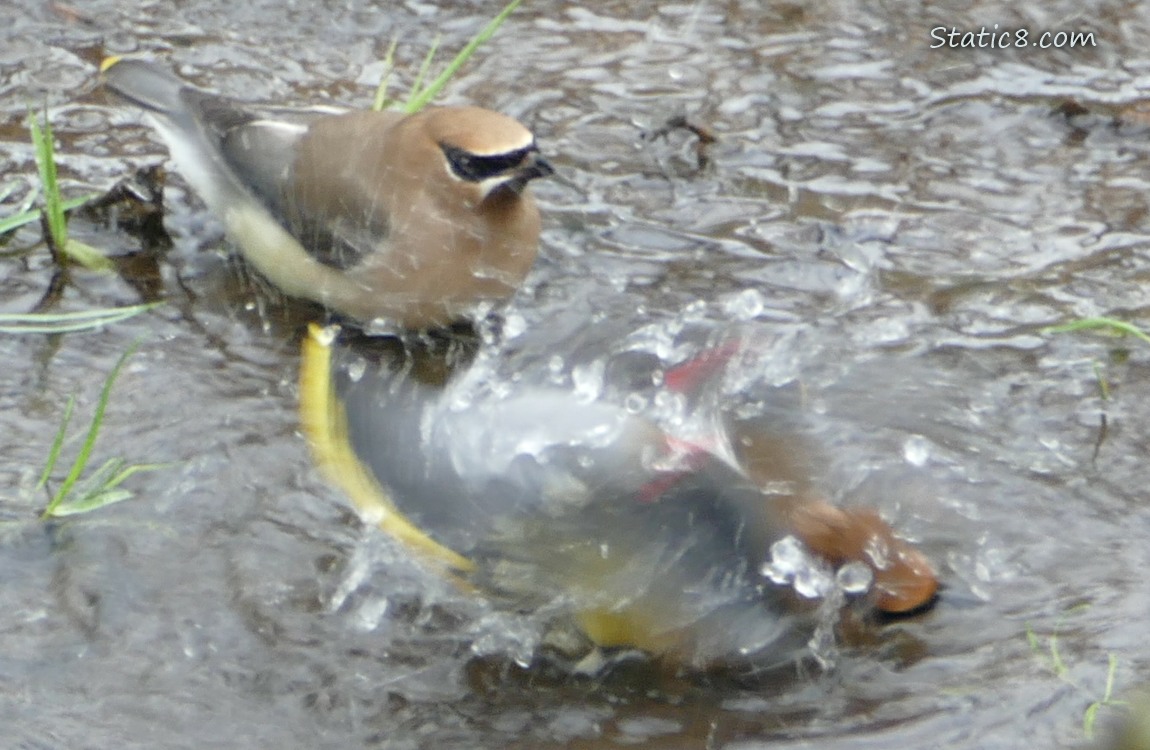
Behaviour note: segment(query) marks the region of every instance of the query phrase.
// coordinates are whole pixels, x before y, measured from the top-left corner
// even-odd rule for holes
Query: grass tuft
[[[60,252],[86,268],[99,271],[114,271],[113,263],[96,248],[68,237],[66,207],[59,190],[53,138],[50,124],[46,112],[42,124],[30,111],[28,121],[32,140],[35,147],[37,164],[42,186],[44,201],[43,216],[50,235],[46,239]]]
[[[1128,701],[1116,700],[1112,698],[1118,663],[1115,653],[1108,653],[1108,671],[1103,695],[1100,700],[1092,702],[1084,712],[1083,721],[1083,731],[1087,741],[1092,741],[1094,737],[1094,729],[1098,712],[1104,707],[1125,707],[1129,705]]]
[[[1030,625],[1026,625],[1026,637],[1030,648],[1035,655],[1045,660],[1050,668],[1057,677],[1080,692],[1085,692],[1069,675],[1069,668],[1062,657],[1058,643],[1058,633],[1066,616],[1085,608],[1081,606],[1067,611],[1055,624],[1054,631],[1046,638],[1048,655],[1043,654],[1044,649],[1042,639]],[[1111,651],[1108,655],[1108,667],[1103,695],[1089,704],[1083,712],[1082,727],[1086,740],[1093,740],[1098,713],[1104,708],[1125,708],[1129,702],[1114,699],[1113,695],[1118,667],[1118,657]]]
[[[1081,319],[1064,324],[1045,328],[1042,332],[1049,333],[1075,332],[1087,330],[1105,330],[1112,333],[1130,335],[1150,344],[1150,336],[1136,326],[1127,322],[1118,319],[1106,317],[1091,317]]]
[[[442,90],[451,79],[481,45],[491,38],[513,11],[521,4],[522,0],[511,0],[484,28],[480,30],[433,81],[425,87],[423,83],[430,69],[439,45],[438,36],[432,45],[422,63],[407,99],[402,108],[404,114],[414,114],[428,105]],[[394,54],[397,42],[393,40],[385,58],[385,72],[375,95],[373,108],[378,111],[398,102],[387,97],[387,90],[394,65]]]
[[[383,61],[384,65],[384,72],[379,85],[377,88],[372,107],[373,111],[381,111],[391,106],[395,102],[386,95],[390,84],[391,75],[394,70],[394,62],[398,41],[398,37],[393,37]]]
[[[86,476],[84,474],[97,440],[113,386],[127,360],[139,348],[136,342],[121,356],[105,380],[92,418],[78,453],[62,482],[52,495],[41,515],[42,519],[60,518],[89,512],[131,498],[132,492],[120,488],[121,484],[136,473],[162,468],[165,464],[128,464],[121,458],[110,459],[97,469]],[[75,396],[69,398],[58,430],[55,436],[44,468],[36,486],[37,490],[45,488],[58,463],[75,405]]]

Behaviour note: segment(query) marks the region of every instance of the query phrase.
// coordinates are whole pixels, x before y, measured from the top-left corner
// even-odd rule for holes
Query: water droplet
[[[624,400],[624,409],[630,414],[639,414],[647,407],[647,399],[643,394],[633,392],[627,395]]]
[[[792,581],[798,569],[803,565],[806,558],[806,553],[800,542],[794,536],[788,536],[773,543],[770,549],[771,559],[761,567],[761,573],[775,583],[780,584],[788,584]]]
[[[389,609],[389,600],[383,596],[374,598],[366,598],[350,617],[352,624],[362,632],[371,632],[377,629],[383,620]]]
[[[765,302],[761,293],[757,289],[749,288],[725,300],[723,304],[723,310],[728,316],[740,321],[749,321],[761,315],[765,307]]]
[[[691,302],[682,308],[680,316],[684,321],[701,320],[705,319],[705,315],[707,310],[708,304],[705,300],[699,299]]]
[[[456,412],[464,411],[470,408],[474,400],[472,390],[465,388],[459,388],[453,395],[448,403],[448,407],[451,411]]]
[[[503,335],[506,340],[511,340],[523,334],[527,328],[527,323],[525,317],[517,312],[509,311],[504,314],[503,327]]]
[[[367,361],[360,356],[349,362],[346,368],[346,372],[351,382],[355,383],[360,381],[366,372],[367,366]]]
[[[843,565],[837,572],[835,577],[838,588],[846,594],[858,594],[865,593],[873,583],[874,578],[873,573],[869,567],[861,562],[855,561]]]
[[[903,446],[903,453],[905,461],[914,467],[922,467],[929,461],[931,453],[931,444],[923,435],[912,435],[905,440]]]
[[[806,598],[822,598],[834,589],[834,579],[823,566],[809,564],[796,572],[793,586],[796,593]]]
[[[328,347],[333,344],[340,330],[339,326],[326,326],[318,330],[315,335],[316,340],[323,346]]]
[[[771,544],[771,559],[759,569],[761,574],[778,585],[791,585],[797,594],[806,598],[821,598],[835,590],[835,577],[823,560],[812,555],[799,540],[792,536],[787,536]]]
[[[686,399],[680,394],[661,389],[655,396],[654,400],[655,414],[656,418],[672,425],[679,425],[683,422],[687,406]]]
[[[586,404],[595,401],[602,391],[605,362],[601,360],[587,364],[578,365],[573,368],[571,374],[575,395],[577,402]]]

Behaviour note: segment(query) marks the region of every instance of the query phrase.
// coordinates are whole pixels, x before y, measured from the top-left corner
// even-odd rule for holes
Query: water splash
[[[763,313],[766,307],[765,297],[756,288],[749,288],[729,296],[722,301],[722,309],[725,314],[738,321],[749,321],[755,319]]]
[[[814,555],[796,537],[788,535],[771,545],[770,559],[760,567],[762,575],[777,585],[790,587],[802,598],[819,600],[815,629],[807,644],[811,654],[823,669],[832,669],[837,659],[838,652],[835,630],[841,610],[848,597],[865,594],[874,583],[874,575],[868,566],[860,562],[850,562],[835,570],[823,559]]]
[[[468,633],[473,637],[470,648],[471,652],[478,657],[493,656],[507,656],[521,667],[526,668],[530,666],[542,640],[542,631],[538,622],[520,615],[492,611],[474,623]]]
[[[603,359],[598,359],[586,364],[579,364],[572,368],[571,375],[574,391],[574,395],[577,403],[588,404],[598,399],[602,392],[604,383],[604,373],[607,362]]]

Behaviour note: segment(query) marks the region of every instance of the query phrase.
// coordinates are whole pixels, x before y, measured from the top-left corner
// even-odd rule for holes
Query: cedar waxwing
[[[319,464],[346,491],[368,519],[465,584],[519,609],[559,605],[596,646],[637,648],[674,663],[701,666],[750,661],[763,668],[804,658],[819,617],[815,607],[767,575],[779,542],[793,535],[829,570],[851,562],[868,566],[873,578],[867,601],[881,611],[902,612],[922,607],[933,598],[938,583],[928,561],[869,510],[836,508],[814,497],[801,474],[806,469],[800,443],[744,421],[735,428],[741,452],[709,448],[670,434],[649,420],[607,400],[582,401],[563,388],[521,380],[509,391],[485,388],[485,378],[471,379],[465,345],[431,346],[384,337],[351,346],[314,327],[305,345],[301,376],[301,419]],[[702,355],[688,378],[672,370],[666,380],[679,384],[708,374]]]
[[[535,260],[540,232],[540,215],[527,183],[554,171],[539,155],[533,134],[513,118],[476,107],[430,107],[414,115],[386,112],[269,108],[199,92],[154,62],[109,57],[101,67],[107,88],[146,110],[185,178],[219,217],[247,260],[284,293],[318,302],[361,323],[383,318],[410,328],[441,327],[465,316],[480,303],[505,299],[515,291]]]

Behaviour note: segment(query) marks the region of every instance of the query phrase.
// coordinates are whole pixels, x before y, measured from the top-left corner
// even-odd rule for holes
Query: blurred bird
[[[503,300],[515,291],[535,260],[541,220],[527,183],[554,171],[539,154],[533,134],[513,118],[477,107],[433,107],[411,115],[389,112],[275,108],[240,102],[198,91],[152,61],[112,58],[100,66],[107,89],[144,109],[169,148],[179,170],[221,220],[247,260],[284,293],[318,302],[361,323],[383,318],[409,328],[439,327],[465,317],[480,303]]]
[[[608,400],[579,401],[563,388],[519,382],[513,389],[491,391],[470,380],[468,358],[389,339],[373,339],[370,350],[332,342],[315,328],[305,345],[301,376],[301,418],[319,464],[349,494],[367,518],[464,583],[524,611],[560,601],[585,635],[597,646],[637,648],[674,663],[703,666],[749,659],[762,668],[803,658],[816,623],[815,607],[763,574],[777,542],[792,534],[830,569],[857,561],[873,571],[868,601],[882,612],[906,612],[928,604],[938,584],[927,557],[900,538],[871,510],[834,508],[810,491],[802,441],[758,421],[732,422],[730,435],[738,450],[684,439]],[[666,379],[691,389],[719,365],[703,355]]]

